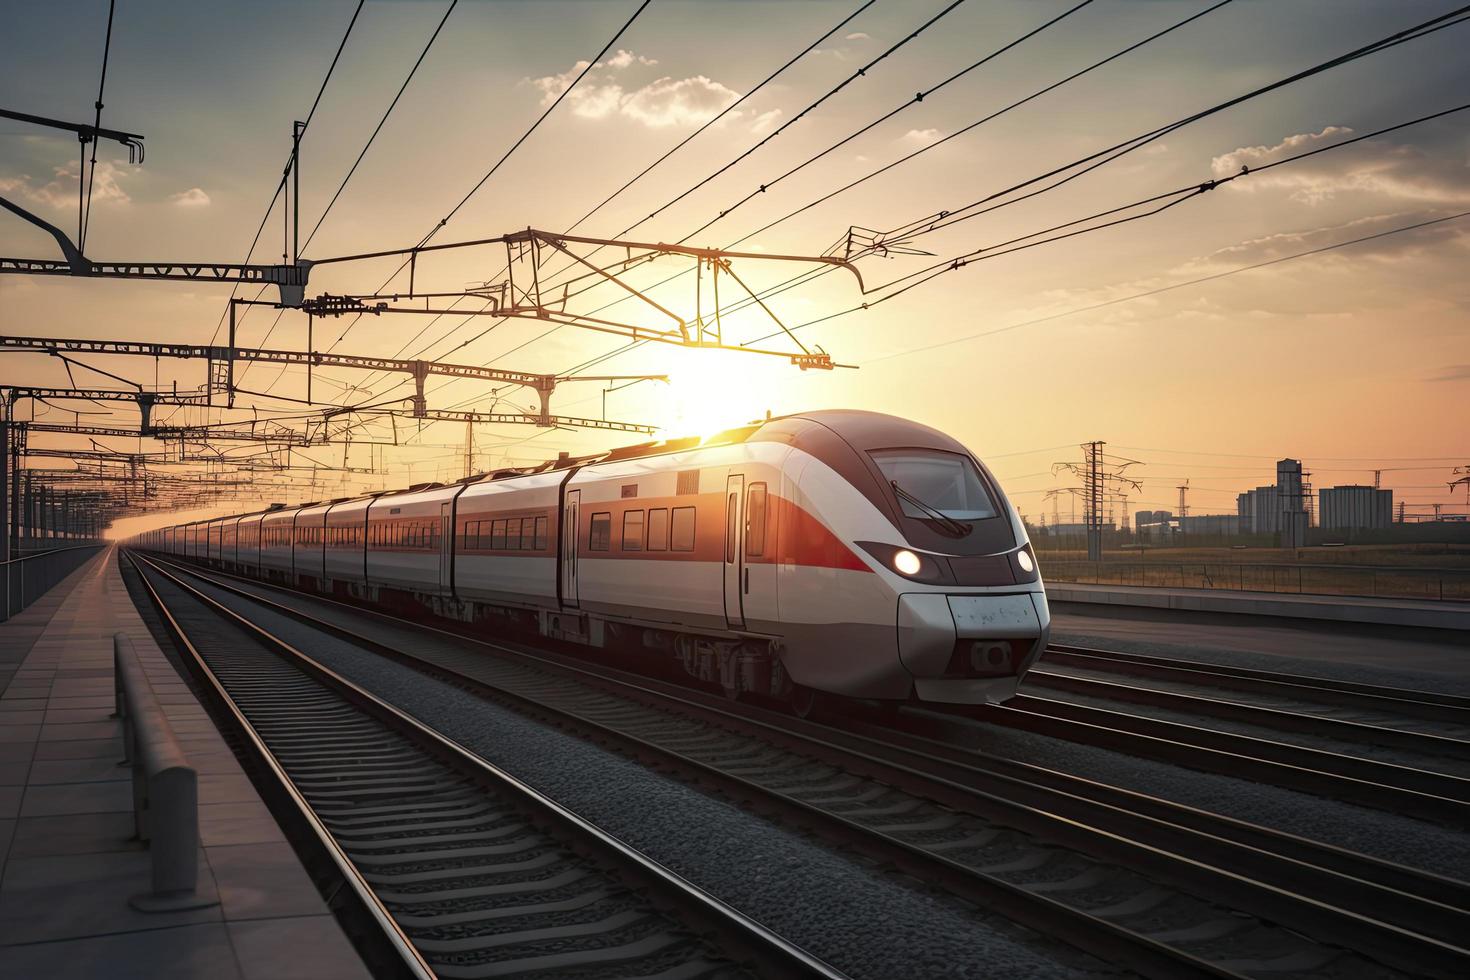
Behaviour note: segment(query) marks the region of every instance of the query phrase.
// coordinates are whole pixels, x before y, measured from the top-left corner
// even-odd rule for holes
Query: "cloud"
[[[1447,382],[1470,381],[1470,364],[1448,365],[1438,373],[1425,379],[1432,382]]]
[[[652,128],[659,128],[675,125],[704,123],[739,98],[739,94],[720,83],[700,75],[676,81],[669,77],[661,78],[625,96],[619,107],[620,112]]]
[[[1325,154],[1233,182],[1233,191],[1256,192],[1272,189],[1288,191],[1292,200],[1315,206],[1344,193],[1369,194],[1392,200],[1441,205],[1470,202],[1470,168],[1443,155],[1431,156],[1415,147],[1370,140],[1340,154]],[[1219,178],[1239,172],[1243,166],[1253,169],[1348,138],[1354,131],[1348,127],[1329,126],[1319,132],[1290,135],[1274,146],[1242,147],[1212,159],[1212,169]]]
[[[205,191],[198,187],[194,187],[187,190],[170,195],[170,199],[177,207],[194,208],[205,207],[211,204],[211,198]]]
[[[845,36],[843,40],[854,41],[860,41],[871,40],[871,36],[864,32],[854,32]]]
[[[581,60],[563,73],[525,80],[542,92],[542,106],[549,105],[566,92],[565,103],[576,117],[601,120],[619,114],[653,128],[704,123],[739,98],[740,94],[702,74],[682,79],[664,76],[637,87],[625,87],[621,73],[633,68],[658,65],[656,60],[621,49],[607,61],[593,64],[582,82],[568,93],[568,89],[590,63]],[[780,112],[775,111],[755,117],[754,126],[769,126]]]
[[[923,129],[909,129],[898,141],[919,144],[927,144],[941,136],[940,130],[933,128],[925,128]]]
[[[750,131],[758,134],[774,128],[782,113],[781,109],[774,109],[758,114],[752,121],[750,125]]]
[[[1378,214],[1345,222],[1247,239],[1192,260],[1175,270],[1183,274],[1206,274],[1229,268],[1253,264],[1341,242],[1364,237],[1444,216],[1441,211]],[[1355,245],[1339,254],[1330,252],[1322,258],[1355,264],[1368,260],[1390,262],[1417,257],[1429,247],[1446,244],[1457,245],[1470,241],[1470,235],[1463,226],[1447,222]]]
[[[78,203],[78,185],[79,163],[71,163],[54,168],[52,179],[43,184],[25,173],[11,178],[0,178],[0,191],[18,196],[30,203],[57,209],[74,209]],[[118,180],[127,173],[109,161],[98,161],[92,182],[92,206],[123,205],[130,203],[131,199]]]
[[[623,69],[635,64],[649,66],[658,65],[657,60],[644,57],[620,48],[606,64],[613,69]]]
[[[1254,271],[1231,281],[1242,285],[1218,290],[1201,284],[1172,292],[1170,288],[1268,261],[1445,216],[1447,212],[1438,210],[1383,214],[1352,221],[1251,238],[1187,260],[1151,276],[1081,288],[1067,287],[1037,292],[1031,304],[1013,312],[1017,319],[1041,318],[1087,310],[1087,324],[1120,326],[1155,319],[1162,313],[1174,318],[1236,323],[1263,322],[1281,317],[1322,319],[1357,315],[1379,306],[1402,309],[1403,299],[1369,283],[1420,281],[1443,276],[1457,277],[1470,254],[1470,230],[1461,223],[1447,222]],[[1396,266],[1407,261],[1418,262],[1409,278]],[[1373,267],[1388,270],[1386,275],[1372,276]],[[1443,381],[1463,380],[1447,371]]]

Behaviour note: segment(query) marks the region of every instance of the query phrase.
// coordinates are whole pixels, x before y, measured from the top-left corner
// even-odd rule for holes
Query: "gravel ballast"
[[[854,977],[1096,977],[1079,954],[1055,950],[1007,921],[968,911],[949,900],[841,854],[611,752],[517,714],[406,667],[375,656],[257,604],[249,603],[250,619],[360,685],[424,721],[748,915]],[[249,602],[195,579],[201,590],[236,609]]]

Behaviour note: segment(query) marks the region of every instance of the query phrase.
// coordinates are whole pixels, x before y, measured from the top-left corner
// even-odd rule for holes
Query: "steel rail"
[[[739,708],[689,689],[603,667],[595,671],[516,646],[470,638],[477,645],[574,676],[653,708],[678,711],[717,725],[753,731],[757,737],[872,778],[918,787],[917,791],[948,806],[1010,821],[1042,811],[1025,829],[1045,838],[1104,860],[1117,861],[1196,894],[1228,897],[1261,916],[1415,970],[1432,961],[1448,971],[1470,968],[1470,952],[1458,947],[1470,924],[1470,886],[1275,831],[1040,768],[958,752],[941,743],[916,738],[908,745],[850,732],[746,706]],[[689,766],[689,758],[572,712],[530,698],[287,604],[217,581],[217,569],[205,574],[188,570],[223,589],[374,652],[567,727],[582,729],[647,758]],[[246,580],[269,591],[302,595],[277,585]],[[374,611],[345,607],[406,626],[404,621]],[[728,782],[727,774],[701,772],[702,777]],[[463,643],[461,634],[428,628]]]
[[[228,713],[236,733],[245,739],[251,755],[268,768],[274,783],[293,805],[297,815],[311,831],[318,848],[327,856],[359,906],[371,919],[410,975],[418,980],[436,980],[435,974],[288,775],[282,765],[229,694],[140,566],[148,561],[129,554],[139,572],[139,579],[172,638],[187,657],[191,670],[203,683],[216,706]]]
[[[399,733],[404,734],[502,798],[510,798],[514,807],[533,815],[536,828],[549,832],[576,852],[590,854],[599,864],[616,868],[623,877],[659,894],[655,907],[694,926],[697,934],[716,936],[721,951],[733,950],[755,962],[761,975],[844,980],[845,975],[591,823],[494,764],[365,689],[186,582],[154,560],[143,558],[142,562],[211,611],[248,632],[261,643],[355,707]],[[149,584],[149,594],[176,628],[177,623],[154,588]],[[353,876],[371,892],[371,887],[353,865]],[[393,928],[407,943],[413,944],[394,921]],[[372,901],[391,919],[375,892]],[[335,851],[351,864],[339,847]],[[412,954],[424,962],[416,948]],[[282,769],[276,772],[290,781]]]
[[[1260,705],[1056,672],[1034,667],[1026,676],[1026,686],[1199,715],[1335,740],[1401,749],[1409,752],[1470,760],[1470,741],[1437,734],[1395,728]]]
[[[1470,697],[1420,690],[1366,684],[1327,678],[1206,663],[1187,659],[1171,659],[1068,645],[1050,644],[1042,661],[1076,666],[1283,697],[1336,706],[1376,709],[1419,719],[1455,723],[1470,729]]]
[[[398,662],[496,697],[523,712],[583,731],[595,731],[599,738],[631,749],[637,757],[674,765],[730,796],[779,814],[785,820],[821,834],[822,838],[854,845],[921,880],[941,886],[981,906],[1004,911],[1005,917],[1148,977],[1187,977],[1240,978],[1239,974],[1222,969],[1190,955],[992,875],[984,874],[953,860],[887,836],[837,814],[771,790],[754,781],[691,758],[676,751],[445,668],[357,632],[317,618],[291,606],[267,600],[219,582],[191,567],[186,573],[205,578],[224,589]],[[997,799],[998,806],[1012,806]]]
[[[1004,704],[953,712],[983,721],[1195,769],[1256,781],[1459,827],[1470,827],[1470,780],[1263,739],[1021,694]]]

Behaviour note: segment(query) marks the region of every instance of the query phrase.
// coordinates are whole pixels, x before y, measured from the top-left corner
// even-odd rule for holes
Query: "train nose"
[[[1021,676],[1039,654],[1049,632],[1049,616],[1042,593],[948,595],[937,593],[901,594],[898,606],[898,653],[905,669],[913,676],[917,694],[924,700],[1002,700],[1012,694]]]

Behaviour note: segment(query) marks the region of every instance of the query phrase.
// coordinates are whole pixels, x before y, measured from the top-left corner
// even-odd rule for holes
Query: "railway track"
[[[1248,703],[1191,693],[1049,670],[1044,668],[1035,668],[1027,674],[1026,685],[1030,688],[1158,708],[1320,738],[1343,743],[1393,749],[1407,755],[1470,761],[1470,741],[1448,735],[1367,723],[1277,707]]]
[[[1262,782],[1458,828],[1470,828],[1470,780],[1433,771],[1214,729],[1203,725],[1178,722],[1022,693],[1001,706],[985,706],[959,713],[985,722],[1105,748],[1182,767]]]
[[[1427,691],[1372,685],[1325,678],[1065,645],[1051,644],[1044,655],[1044,664],[1067,666],[1286,699],[1334,708],[1345,708],[1395,719],[1412,719],[1451,726],[1453,731],[1470,731],[1470,697]]]
[[[143,586],[204,689],[293,802],[367,918],[393,952],[392,973],[419,978],[652,976],[682,978],[764,975],[835,978],[839,973],[610,836],[573,813],[219,603],[167,568],[134,556]]]
[[[1470,778],[1445,770],[1470,757],[1470,745],[1455,726],[1470,699],[1388,688],[1069,647],[1050,648],[1019,694],[1005,705],[967,713],[983,721],[1111,749],[1171,764],[1259,781],[1457,827],[1470,827]],[[1277,701],[1275,705],[1253,704],[1096,676],[1101,671],[1196,687],[1216,682]],[[1320,747],[1297,744],[1261,734],[1227,731],[1193,722],[1200,716],[1330,740]],[[1296,707],[1313,699],[1361,711],[1367,703],[1374,723],[1301,711]],[[1170,718],[1117,709],[1118,703],[1169,712]],[[1395,717],[1413,718],[1434,731],[1395,726]],[[1389,758],[1366,758],[1366,751],[1386,752]],[[1068,699],[1068,695],[1097,700],[1090,704]],[[1084,670],[1089,674],[1065,672],[1066,667]]]
[[[848,731],[725,701],[677,686],[579,663],[554,653],[476,640],[254,582],[238,585],[189,569],[219,588],[325,632],[660,765],[677,767],[692,779],[862,851],[1037,929],[1147,975],[1306,975],[1329,969],[1341,976],[1461,973],[1470,968],[1470,953],[1458,946],[1470,923],[1466,884],[1065,774],[962,752],[941,742],[860,724]]]

